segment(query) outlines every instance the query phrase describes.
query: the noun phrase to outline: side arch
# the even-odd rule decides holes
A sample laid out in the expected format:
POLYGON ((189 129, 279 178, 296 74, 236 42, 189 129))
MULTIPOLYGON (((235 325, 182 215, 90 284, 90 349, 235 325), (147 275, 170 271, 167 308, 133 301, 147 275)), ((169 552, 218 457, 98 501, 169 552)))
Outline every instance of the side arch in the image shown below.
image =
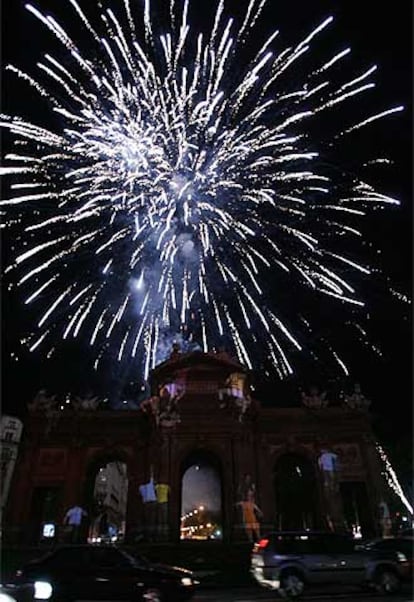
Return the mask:
POLYGON ((111 536, 121 538, 125 536, 127 526, 130 502, 130 489, 133 459, 129 449, 119 446, 94 450, 86 460, 84 467, 84 475, 82 499, 83 506, 88 512, 88 519, 83 535, 84 540, 92 540, 102 536, 107 537, 109 542, 111 536))

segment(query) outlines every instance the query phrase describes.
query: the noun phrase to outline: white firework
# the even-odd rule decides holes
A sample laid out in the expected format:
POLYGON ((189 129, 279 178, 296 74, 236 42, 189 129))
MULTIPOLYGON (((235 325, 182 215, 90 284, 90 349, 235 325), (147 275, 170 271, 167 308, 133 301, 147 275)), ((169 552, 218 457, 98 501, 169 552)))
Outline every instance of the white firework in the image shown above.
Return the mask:
MULTIPOLYGON (((10 224, 23 223, 18 240, 22 246, 9 269, 17 269, 17 285, 27 291, 26 303, 39 303, 38 327, 28 342, 30 350, 55 346, 57 340, 83 335, 99 356, 109 347, 119 360, 139 355, 147 373, 159 359, 157 353, 167 332, 197 341, 204 351, 224 343, 249 367, 265 356, 281 376, 292 373, 289 350, 302 348, 304 337, 285 303, 279 305, 277 292, 269 296, 269 282, 292 282, 292 291, 298 285, 356 308, 365 305, 353 276, 370 274, 370 268, 346 251, 348 241, 362 238, 356 223, 372 208, 399 203, 362 180, 344 175, 327 164, 327 154, 348 134, 403 109, 398 106, 345 123, 326 142, 309 133, 315 121, 373 87, 374 66, 341 80, 336 67, 350 55, 348 47, 323 60, 317 68, 304 69, 317 38, 333 22, 330 16, 300 42, 276 51, 278 31, 273 32, 243 69, 240 65, 246 40, 258 22, 267 0, 250 0, 240 25, 226 16, 224 0, 219 1, 208 34, 193 31, 189 18, 192 3, 169 1, 169 26, 160 34, 153 23, 151 0, 146 0, 143 14, 133 15, 129 0, 124 0, 119 16, 110 8, 101 8, 101 23, 93 24, 76 0, 67 0, 91 40, 81 48, 62 24, 28 3, 27 8, 58 40, 64 51, 57 56, 47 54, 37 63, 38 77, 8 66, 49 101, 60 125, 48 128, 14 116, 2 116, 1 125, 9 130, 18 146, 1 171, 15 179, 10 197, 1 201, 10 224), (288 75, 303 71, 301 83, 288 75)), ((339 366, 347 373, 345 362, 333 351, 339 366)))

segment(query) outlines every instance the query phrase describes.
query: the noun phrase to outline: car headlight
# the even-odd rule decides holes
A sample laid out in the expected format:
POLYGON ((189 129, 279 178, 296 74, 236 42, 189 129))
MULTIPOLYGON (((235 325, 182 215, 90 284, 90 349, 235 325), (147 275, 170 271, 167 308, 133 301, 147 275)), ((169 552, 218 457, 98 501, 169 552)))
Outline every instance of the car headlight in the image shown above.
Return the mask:
POLYGON ((35 581, 34 586, 35 590, 34 593, 34 600, 48 600, 51 598, 53 591, 53 587, 49 582, 43 581, 35 581))
POLYGON ((398 552, 397 553, 397 557, 399 562, 407 562, 407 558, 404 553, 398 552))
POLYGON ((181 578, 181 584, 184 586, 189 586, 193 585, 193 580, 189 577, 185 577, 181 578))
POLYGON ((0 592, 0 602, 16 602, 15 598, 6 593, 0 592))

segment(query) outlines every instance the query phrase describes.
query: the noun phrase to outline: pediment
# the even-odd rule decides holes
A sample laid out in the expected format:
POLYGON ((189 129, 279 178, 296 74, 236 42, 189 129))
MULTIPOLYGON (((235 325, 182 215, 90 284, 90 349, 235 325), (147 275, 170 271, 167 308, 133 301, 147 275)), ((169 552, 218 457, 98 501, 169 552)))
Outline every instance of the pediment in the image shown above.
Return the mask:
POLYGON ((242 365, 235 359, 225 352, 211 353, 196 352, 179 354, 176 358, 166 360, 160 364, 151 372, 150 381, 153 386, 163 382, 168 382, 168 380, 179 375, 187 381, 199 381, 205 378, 221 380, 226 378, 228 374, 235 371, 245 373, 248 371, 246 367, 242 365))

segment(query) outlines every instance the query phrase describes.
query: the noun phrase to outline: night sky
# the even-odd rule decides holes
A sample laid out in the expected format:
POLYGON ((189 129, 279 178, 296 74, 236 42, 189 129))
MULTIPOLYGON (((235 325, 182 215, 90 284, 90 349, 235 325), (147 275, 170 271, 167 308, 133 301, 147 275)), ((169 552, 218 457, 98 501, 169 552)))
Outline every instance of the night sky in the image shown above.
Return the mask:
MULTIPOLYGON (((411 175, 411 92, 412 88, 411 9, 409 1, 391 5, 375 1, 271 0, 259 27, 260 35, 269 33, 276 27, 281 30, 281 46, 290 42, 296 42, 331 13, 336 17, 336 22, 315 46, 325 52, 326 57, 349 45, 353 48, 351 62, 356 73, 375 63, 380 66, 375 78, 377 88, 373 107, 387 108, 401 104, 407 106, 404 113, 385 120, 353 139, 354 147, 347 151, 359 155, 359 141, 380 157, 383 151, 396 162, 382 177, 380 190, 400 199, 403 206, 374 217, 365 232, 382 251, 381 265, 399 291, 411 295, 411 248, 412 226, 411 175)), ((371 289, 370 306, 370 333, 375 344, 382 348, 383 358, 357 347, 346 350, 353 360, 352 378, 347 382, 332 375, 326 367, 295 358, 297 369, 294 377, 282 383, 270 379, 260 386, 260 376, 256 379, 260 396, 269 403, 276 405, 294 404, 300 388, 315 384, 324 389, 335 391, 356 381, 362 383, 363 391, 374 402, 372 407, 380 434, 388 441, 410 439, 412 427, 412 392, 411 308, 385 294, 385 288, 378 284, 371 289)), ((3 412, 23 416, 26 403, 42 385, 50 391, 85 390, 89 388, 105 395, 118 383, 139 382, 133 366, 111 366, 109 370, 96 374, 91 369, 93 359, 81 345, 66 346, 52 360, 46 360, 39 354, 29 354, 20 347, 19 341, 29 329, 33 319, 25 309, 16 294, 7 290, 8 280, 3 286, 2 319, 2 374, 3 412)), ((35 72, 34 64, 42 52, 54 50, 45 29, 24 9, 24 2, 20 0, 3 0, 3 66, 10 62, 30 72, 35 72)), ((46 104, 39 102, 37 95, 10 73, 5 73, 2 79, 3 112, 30 117, 33 122, 49 120, 46 104)), ((319 307, 320 330, 329 330, 337 317, 324 307, 319 307)), ((59 4, 59 16, 66 16, 63 0, 43 0, 33 3, 53 12, 59 4)), ((7 234, 3 235, 3 268, 10 256, 11 241, 7 234)), ((239 0, 230 0, 228 13, 236 14, 246 2, 239 0)), ((207 8, 194 17, 203 23, 207 8)), ((206 6, 210 3, 196 0, 195 4, 206 6)), ((287 304, 292 291, 286 290, 287 304)), ((346 73, 353 73, 350 64, 346 73)), ((7 151, 7 136, 3 144, 7 151)))
POLYGON ((220 503, 222 493, 220 489, 220 482, 217 474, 212 467, 204 466, 200 466, 197 464, 189 467, 184 474, 182 484, 183 497, 182 498, 182 513, 186 513, 203 505, 209 512, 218 512, 221 510, 220 503))

